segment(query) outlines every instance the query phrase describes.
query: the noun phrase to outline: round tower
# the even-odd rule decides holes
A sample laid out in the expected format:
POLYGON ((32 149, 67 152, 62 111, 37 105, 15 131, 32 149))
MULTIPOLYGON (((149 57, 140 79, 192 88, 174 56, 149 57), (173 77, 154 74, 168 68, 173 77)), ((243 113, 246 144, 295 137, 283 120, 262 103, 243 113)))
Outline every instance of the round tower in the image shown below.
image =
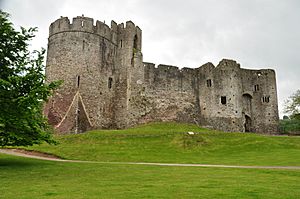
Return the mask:
POLYGON ((123 128, 128 126, 133 119, 131 111, 139 112, 131 102, 131 95, 137 93, 140 88, 143 81, 144 71, 142 63, 141 42, 141 30, 130 21, 126 22, 126 28, 123 23, 118 25, 113 20, 110 27, 97 20, 95 26, 93 19, 87 17, 79 16, 70 21, 67 17, 63 17, 57 20, 50 25, 46 69, 46 73, 47 81, 63 80, 63 84, 48 103, 45 108, 45 114, 48 116, 50 124, 54 125, 55 129, 60 132, 72 132, 79 133, 94 128, 123 128))
POLYGON ((104 128, 108 128, 112 125, 112 121, 114 117, 113 102, 115 84, 114 80, 117 49, 117 24, 112 21, 111 28, 99 21, 93 24, 93 19, 85 17, 79 17, 73 18, 72 24, 67 17, 63 17, 50 24, 46 69, 46 73, 47 81, 63 80, 63 84, 46 106, 45 111, 49 119, 50 124, 54 125, 57 130, 63 132, 81 132, 94 127, 104 128))

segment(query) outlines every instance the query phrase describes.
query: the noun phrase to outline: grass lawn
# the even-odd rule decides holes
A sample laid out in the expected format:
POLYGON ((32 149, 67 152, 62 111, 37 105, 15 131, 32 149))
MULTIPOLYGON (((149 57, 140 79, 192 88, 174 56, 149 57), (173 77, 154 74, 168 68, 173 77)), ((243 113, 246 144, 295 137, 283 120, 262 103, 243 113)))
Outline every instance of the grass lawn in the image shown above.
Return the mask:
POLYGON ((56 139, 61 143, 56 146, 52 146, 45 144, 28 148, 54 154, 67 159, 119 162, 151 162, 174 163, 192 163, 215 164, 240 165, 279 166, 300 166, 300 137, 295 137, 271 136, 246 133, 228 133, 200 128, 194 125, 190 125, 171 123, 156 123, 123 130, 100 130, 88 132, 84 134, 56 136, 56 139), (198 133, 194 135, 187 135, 188 130, 198 133))
POLYGON ((40 199, 47 198, 74 198, 78 199, 89 198, 210 198, 270 198, 274 199, 278 198, 300 198, 300 170, 282 170, 214 168, 176 167, 149 166, 137 165, 122 165, 79 163, 56 162, 37 160, 0 154, 0 198, 11 199, 36 198, 40 199))
MULTIPOLYGON (((0 154, 0 198, 10 199, 21 198, 74 198, 78 199, 83 198, 229 198, 300 198, 300 170, 268 169, 248 169, 158 166, 142 165, 129 165, 115 164, 55 162, 23 158, 0 154)), ((179 163, 223 164, 232 165, 291 166, 300 166, 300 137, 285 137, 240 133, 227 133, 200 128, 196 126, 172 123, 157 123, 124 130, 105 130, 88 132, 84 134, 56 136, 60 144, 55 146, 45 144, 27 148, 57 155, 67 159, 87 160, 107 162, 146 162, 179 163), (196 132, 196 135, 187 135, 189 131, 196 132)))

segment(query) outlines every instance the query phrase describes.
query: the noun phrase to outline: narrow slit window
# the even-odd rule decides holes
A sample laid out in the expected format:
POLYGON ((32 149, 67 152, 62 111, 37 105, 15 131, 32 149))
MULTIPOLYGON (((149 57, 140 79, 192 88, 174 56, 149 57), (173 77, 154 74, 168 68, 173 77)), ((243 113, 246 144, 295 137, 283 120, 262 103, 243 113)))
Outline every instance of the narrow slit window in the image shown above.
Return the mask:
POLYGON ((137 35, 135 35, 133 45, 133 47, 136 51, 138 47, 138 42, 137 44, 138 40, 138 39, 137 35))
POLYGON ((226 103, 226 96, 221 96, 221 104, 226 105, 227 101, 226 103))
POLYGON ((112 88, 112 84, 113 80, 111 77, 109 77, 108 82, 108 88, 111 89, 112 88))
POLYGON ((81 27, 83 27, 84 23, 84 21, 81 21, 81 27))
POLYGON ((254 87, 254 91, 259 91, 259 85, 255 85, 254 87))
POLYGON ((209 79, 207 81, 207 87, 211 87, 212 85, 212 81, 213 80, 209 79))
POLYGON ((120 47, 122 48, 123 47, 123 43, 121 39, 120 41, 120 47))
POLYGON ((81 86, 80 85, 80 76, 77 76, 77 87, 81 86))

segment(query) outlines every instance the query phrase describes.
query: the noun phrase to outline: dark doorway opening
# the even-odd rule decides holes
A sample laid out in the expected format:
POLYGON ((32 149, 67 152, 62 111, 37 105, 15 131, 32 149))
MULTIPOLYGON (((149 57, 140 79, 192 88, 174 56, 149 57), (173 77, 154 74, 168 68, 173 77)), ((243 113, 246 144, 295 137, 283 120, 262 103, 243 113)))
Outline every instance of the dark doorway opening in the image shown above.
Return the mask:
POLYGON ((251 118, 247 115, 245 115, 245 123, 244 124, 245 132, 251 132, 251 118))

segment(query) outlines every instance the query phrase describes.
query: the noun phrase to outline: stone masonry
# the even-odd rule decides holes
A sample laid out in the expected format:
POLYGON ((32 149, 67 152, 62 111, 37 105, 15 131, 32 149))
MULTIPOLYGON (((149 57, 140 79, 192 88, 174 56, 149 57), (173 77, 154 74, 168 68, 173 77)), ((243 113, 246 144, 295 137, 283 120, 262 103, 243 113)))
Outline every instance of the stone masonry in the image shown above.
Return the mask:
POLYGON ((80 17, 75 17, 71 23, 67 17, 63 17, 50 24, 46 69, 47 81, 63 80, 63 84, 45 106, 45 113, 49 121, 59 133, 79 133, 91 129, 106 129, 125 128, 139 124, 157 121, 173 121, 198 124, 226 131, 276 133, 278 129, 278 108, 275 71, 270 69, 256 70, 242 69, 236 61, 224 59, 216 66, 211 63, 204 64, 198 68, 182 68, 166 65, 159 65, 143 62, 141 47, 142 41, 142 30, 131 21, 119 24, 112 21, 110 27, 99 21, 94 22, 92 18, 80 17))

